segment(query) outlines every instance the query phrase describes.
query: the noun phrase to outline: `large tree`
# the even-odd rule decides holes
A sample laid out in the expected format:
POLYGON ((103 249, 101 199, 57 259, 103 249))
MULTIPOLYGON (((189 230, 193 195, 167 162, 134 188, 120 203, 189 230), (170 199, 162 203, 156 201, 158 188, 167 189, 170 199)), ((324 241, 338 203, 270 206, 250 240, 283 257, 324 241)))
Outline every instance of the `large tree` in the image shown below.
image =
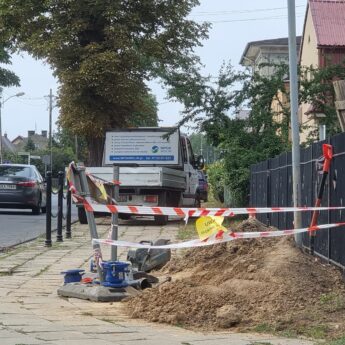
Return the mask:
MULTIPOLYGON (((2 89, 3 87, 18 86, 20 85, 20 81, 18 77, 11 71, 4 67, 0 66, 0 94, 1 96, 2 89)), ((6 45, 2 44, 0 44, 0 65, 7 65, 11 64, 10 54, 8 52, 6 45)))
POLYGON ((158 0, 44 0, 0 0, 0 40, 9 43, 14 50, 24 50, 37 58, 43 59, 49 63, 60 82, 59 99, 61 110, 60 123, 74 134, 83 135, 88 143, 90 155, 89 164, 101 164, 105 130, 138 123, 138 114, 148 114, 151 105, 147 101, 150 96, 145 81, 159 77, 168 78, 171 73, 182 72, 199 62, 193 51, 194 47, 200 44, 201 39, 206 38, 208 25, 192 21, 186 18, 194 6, 198 5, 198 0, 178 0, 174 1, 158 0))

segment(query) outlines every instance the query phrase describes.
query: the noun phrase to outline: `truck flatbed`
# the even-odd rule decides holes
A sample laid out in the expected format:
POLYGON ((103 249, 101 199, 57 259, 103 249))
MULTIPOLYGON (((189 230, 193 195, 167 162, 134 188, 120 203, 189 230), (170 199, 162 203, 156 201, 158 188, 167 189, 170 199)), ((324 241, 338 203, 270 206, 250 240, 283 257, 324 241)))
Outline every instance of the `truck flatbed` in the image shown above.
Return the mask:
MULTIPOLYGON (((156 188, 156 187, 180 190, 184 191, 186 188, 186 174, 183 170, 178 170, 165 167, 155 167, 148 166, 144 167, 120 167, 120 188, 133 187, 143 187, 141 186, 156 188)), ((86 172, 107 181, 113 181, 113 167, 87 167, 86 172)))

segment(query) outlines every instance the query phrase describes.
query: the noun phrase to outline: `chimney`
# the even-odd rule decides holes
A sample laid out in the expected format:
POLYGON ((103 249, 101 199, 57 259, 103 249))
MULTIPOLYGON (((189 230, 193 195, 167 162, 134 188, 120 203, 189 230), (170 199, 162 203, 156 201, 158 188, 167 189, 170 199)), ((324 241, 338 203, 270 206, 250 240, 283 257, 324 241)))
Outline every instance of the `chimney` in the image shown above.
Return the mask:
POLYGON ((33 130, 29 130, 28 133, 28 137, 30 137, 34 135, 35 135, 35 131, 33 130))
POLYGON ((41 136, 45 138, 47 138, 47 130, 42 130, 41 132, 41 136))

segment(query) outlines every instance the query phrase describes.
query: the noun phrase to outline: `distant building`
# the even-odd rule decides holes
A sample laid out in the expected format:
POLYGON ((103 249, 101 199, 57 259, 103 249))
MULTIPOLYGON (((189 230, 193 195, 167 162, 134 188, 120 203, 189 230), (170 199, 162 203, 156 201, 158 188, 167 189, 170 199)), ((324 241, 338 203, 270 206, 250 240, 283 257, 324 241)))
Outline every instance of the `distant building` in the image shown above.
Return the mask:
POLYGON ((13 140, 12 141, 13 146, 14 146, 16 151, 23 151, 28 142, 29 138, 31 139, 35 146, 35 150, 43 150, 47 148, 49 143, 48 135, 46 130, 42 130, 40 135, 34 132, 36 131, 30 130, 28 132, 28 137, 18 136, 13 140))
MULTIPOLYGON (((345 0, 308 0, 308 3, 305 17, 299 61, 301 66, 321 68, 331 64, 343 64, 345 59, 345 0)), ((311 104, 302 104, 299 109, 299 120, 301 124, 310 127, 301 133, 301 142, 305 141, 310 131, 317 130, 319 126, 319 119, 326 115, 321 113, 311 104)))
POLYGON ((2 145, 2 149, 3 153, 7 152, 11 153, 15 153, 16 152, 16 148, 8 138, 7 133, 5 133, 3 137, 1 139, 2 145))
MULTIPOLYGON (((252 72, 256 72, 264 77, 268 77, 274 74, 275 70, 275 66, 262 66, 262 64, 289 64, 288 37, 283 38, 269 39, 265 40, 249 42, 246 46, 241 58, 240 63, 243 66, 251 68, 252 72)), ((289 103, 284 91, 288 91, 289 87, 289 79, 287 74, 284 80, 284 90, 279 90, 276 96, 272 100, 271 108, 273 115, 274 121, 281 123, 284 117, 282 107, 288 107, 289 103)), ((298 53, 301 41, 301 36, 296 36, 296 47, 298 53)), ((291 133, 289 133, 289 137, 291 138, 291 133)))
MULTIPOLYGON (((256 72, 263 76, 268 76, 274 74, 274 67, 265 66, 265 67, 259 66, 264 63, 281 64, 288 64, 289 59, 288 44, 288 38, 278 38, 276 39, 271 39, 249 42, 246 46, 241 58, 240 63, 243 66, 249 67, 252 69, 253 73, 256 72)), ((300 41, 301 43, 301 38, 299 35, 296 39, 297 47, 297 51, 299 51, 300 41)))

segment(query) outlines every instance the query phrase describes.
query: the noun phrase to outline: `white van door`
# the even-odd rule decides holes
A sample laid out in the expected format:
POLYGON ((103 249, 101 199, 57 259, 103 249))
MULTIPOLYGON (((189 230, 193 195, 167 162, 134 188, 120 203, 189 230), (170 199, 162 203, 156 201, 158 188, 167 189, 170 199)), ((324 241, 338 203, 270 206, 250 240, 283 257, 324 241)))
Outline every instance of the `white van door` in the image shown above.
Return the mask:
POLYGON ((183 195, 183 206, 196 206, 196 194, 198 186, 198 176, 197 171, 194 167, 195 165, 194 156, 191 144, 188 138, 181 136, 182 157, 184 164, 184 170, 186 174, 186 189, 183 195))

